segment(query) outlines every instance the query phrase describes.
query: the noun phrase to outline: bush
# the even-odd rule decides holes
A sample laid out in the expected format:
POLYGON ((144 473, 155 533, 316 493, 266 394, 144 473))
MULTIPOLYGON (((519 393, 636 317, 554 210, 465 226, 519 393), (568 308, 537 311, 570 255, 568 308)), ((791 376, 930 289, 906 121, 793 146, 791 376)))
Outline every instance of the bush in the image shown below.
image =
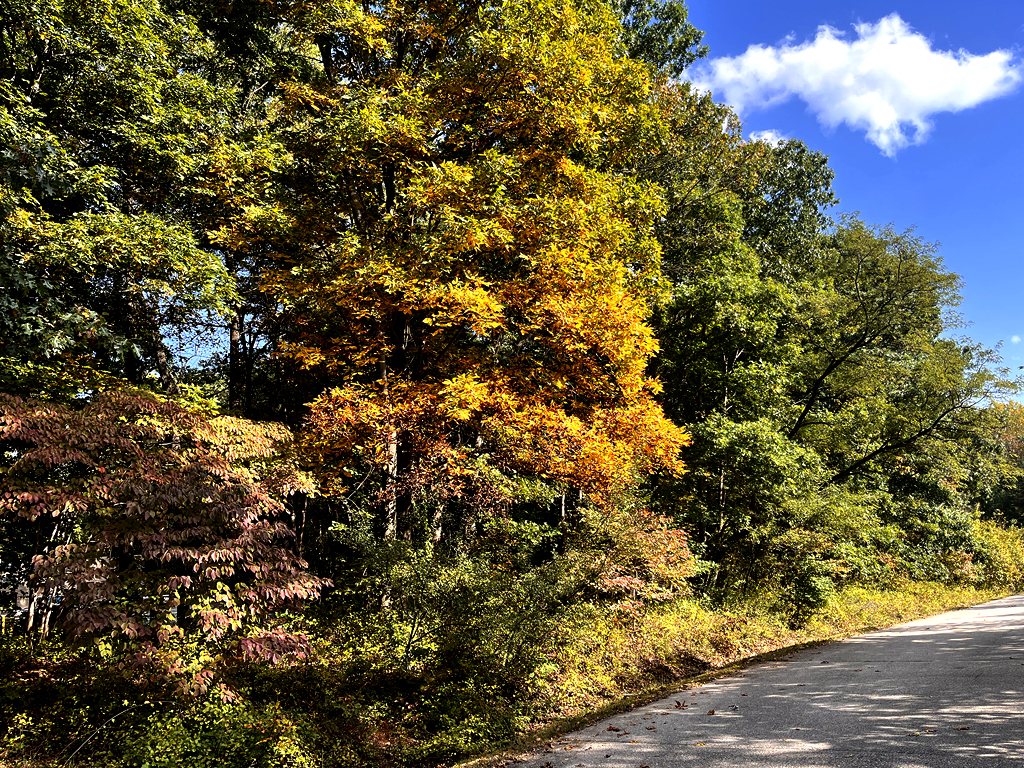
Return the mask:
POLYGON ((230 702, 212 698, 180 709, 154 712, 126 743, 121 765, 145 768, 278 768, 310 768, 319 763, 302 728, 275 704, 260 707, 244 702, 230 702))
POLYGON ((977 561, 980 582, 986 585, 1013 588, 1017 588, 1024 584, 1024 534, 1016 527, 1008 527, 995 520, 977 520, 974 524, 974 534, 980 545, 977 561))
POLYGON ((801 626, 816 612, 825 607, 834 597, 836 592, 830 565, 814 558, 806 558, 798 564, 791 588, 789 599, 793 609, 791 621, 794 625, 801 626))

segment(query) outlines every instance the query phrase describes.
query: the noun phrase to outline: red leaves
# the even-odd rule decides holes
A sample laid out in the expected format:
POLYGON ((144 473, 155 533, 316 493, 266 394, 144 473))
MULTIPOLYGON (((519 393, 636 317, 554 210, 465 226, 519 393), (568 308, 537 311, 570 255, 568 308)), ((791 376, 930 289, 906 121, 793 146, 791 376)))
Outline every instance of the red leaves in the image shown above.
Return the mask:
MULTIPOLYGON (((305 564, 288 549, 292 533, 278 518, 283 514, 282 490, 306 487, 305 481, 287 460, 273 458, 276 447, 289 437, 285 430, 235 419, 211 419, 150 395, 109 391, 80 410, 0 396, 0 439, 21 446, 2 479, 0 510, 32 518, 42 515, 70 515, 77 534, 34 561, 36 576, 61 591, 67 629, 78 635, 107 635, 142 650, 132 659, 161 668, 160 677, 177 674, 178 658, 164 647, 190 625, 205 643, 219 641, 292 602, 317 597, 324 582, 304 572, 305 564)), ((278 660, 303 649, 305 640, 278 632, 243 654, 278 660)), ((203 689, 203 674, 192 681, 203 689)))
POLYGON ((308 637, 285 632, 280 626, 271 630, 243 638, 239 643, 239 649, 243 658, 250 660, 265 660, 275 663, 285 658, 306 658, 311 650, 308 637))

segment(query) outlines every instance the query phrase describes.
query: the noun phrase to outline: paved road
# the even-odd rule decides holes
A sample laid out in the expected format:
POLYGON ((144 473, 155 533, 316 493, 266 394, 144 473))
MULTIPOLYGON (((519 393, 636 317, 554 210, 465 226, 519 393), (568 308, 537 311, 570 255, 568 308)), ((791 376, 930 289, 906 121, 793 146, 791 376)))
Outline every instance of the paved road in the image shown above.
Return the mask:
POLYGON ((1024 766, 1024 596, 1015 596, 797 653, 785 660, 767 663, 678 694, 563 737, 546 750, 516 761, 517 768, 643 768, 774 766, 778 768, 959 768, 965 766, 1024 766))

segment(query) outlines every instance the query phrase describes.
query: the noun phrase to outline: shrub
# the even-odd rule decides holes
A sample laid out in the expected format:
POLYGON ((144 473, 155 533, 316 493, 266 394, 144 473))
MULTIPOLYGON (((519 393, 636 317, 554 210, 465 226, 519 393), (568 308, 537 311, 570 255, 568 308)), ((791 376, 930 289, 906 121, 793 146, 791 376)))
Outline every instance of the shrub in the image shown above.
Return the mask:
POLYGON ((1024 584, 1024 535, 1017 527, 1009 527, 996 520, 976 520, 974 524, 974 534, 980 545, 977 560, 979 568, 979 581, 985 585, 1016 588, 1024 584))
POLYGON ((303 728, 274 704, 258 707, 246 702, 231 702, 212 697, 183 708, 154 712, 126 743, 121 765, 145 768, 280 768, 310 768, 319 763, 303 728))

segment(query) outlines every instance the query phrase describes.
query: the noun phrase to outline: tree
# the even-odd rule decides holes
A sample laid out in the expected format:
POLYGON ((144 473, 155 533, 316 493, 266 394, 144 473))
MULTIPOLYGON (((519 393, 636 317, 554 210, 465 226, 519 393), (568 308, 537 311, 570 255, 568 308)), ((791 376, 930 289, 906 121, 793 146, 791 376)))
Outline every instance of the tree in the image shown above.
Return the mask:
POLYGON ((1021 496, 1022 485, 1021 480, 1024 467, 1024 407, 1018 402, 1010 400, 1002 403, 993 403, 987 414, 994 423, 993 437, 998 447, 998 454, 1001 460, 999 468, 998 481, 992 491, 984 501, 983 510, 990 515, 1001 515, 1018 525, 1024 514, 1024 501, 1021 496))
POLYGON ((286 196, 235 221, 219 240, 225 248, 240 248, 260 236, 280 264, 266 284, 289 310, 287 353, 332 388, 314 402, 303 444, 331 494, 339 500, 353 494, 375 509, 375 529, 382 540, 417 537, 422 488, 436 495, 432 538, 457 541, 474 528, 474 483, 505 499, 514 478, 537 478, 563 496, 581 493, 591 504, 606 505, 651 466, 672 466, 684 435, 663 418, 651 395, 658 386, 643 373, 655 343, 643 319, 658 289, 658 249, 649 227, 659 208, 657 189, 609 170, 653 129, 647 68, 618 55, 615 19, 599 4, 554 1, 489 8, 381 6, 356 23, 297 17, 292 24, 321 55, 323 78, 283 94, 283 107, 304 120, 304 130, 284 136, 293 159, 286 196))
POLYGON ((989 369, 993 358, 977 346, 942 337, 950 326, 950 312, 958 302, 959 277, 944 271, 932 248, 908 233, 896 234, 891 228, 872 230, 859 221, 849 221, 834 234, 832 257, 825 265, 833 291, 808 317, 807 341, 795 369, 800 373, 793 399, 797 407, 788 435, 830 456, 835 470, 830 482, 842 482, 878 458, 908 450, 915 441, 934 436, 957 440, 968 433, 976 411, 1005 385, 989 369), (849 435, 842 444, 827 441, 849 435))
POLYGON ((623 30, 621 39, 629 56, 634 59, 648 63, 657 71, 666 75, 677 77, 689 66, 707 54, 709 47, 700 44, 704 34, 688 22, 688 10, 680 0, 616 0, 610 4, 621 20, 623 30))
POLYGON ((0 161, 4 181, 0 195, 0 269, 15 290, 6 295, 0 371, 7 389, 36 393, 51 369, 78 370, 79 387, 98 374, 113 374, 141 386, 152 376, 166 392, 177 388, 174 360, 165 335, 168 328, 188 328, 227 312, 237 296, 220 256, 204 247, 188 216, 188 207, 198 191, 188 183, 209 154, 209 136, 221 133, 224 93, 196 72, 195 62, 210 53, 189 18, 171 13, 156 2, 119 0, 110 4, 73 3, 7 4, 0 14, 0 133, 5 151, 0 161), (39 376, 31 373, 39 365, 50 368, 39 376))
POLYGON ((653 481, 656 504, 689 533, 701 556, 724 567, 707 572, 712 580, 721 580, 729 569, 735 578, 764 555, 766 542, 777 532, 790 500, 814 489, 819 465, 813 453, 788 441, 782 427, 790 407, 787 386, 799 348, 801 327, 796 323, 802 303, 818 292, 805 268, 797 277, 782 272, 776 265, 795 261, 792 253, 821 238, 822 206, 830 202, 829 173, 806 174, 807 165, 820 169, 824 159, 809 155, 800 143, 774 148, 762 142, 744 142, 738 121, 732 111, 685 86, 663 88, 658 94, 665 127, 658 150, 643 158, 638 171, 665 187, 668 210, 656 229, 663 248, 664 271, 672 284, 672 298, 653 314, 661 349, 650 367, 664 383, 662 398, 667 414, 693 434, 695 440, 684 453, 689 472, 680 478, 656 477, 653 481), (786 201, 777 208, 765 201, 786 201))
POLYGON ((1005 391, 990 352, 948 337, 959 278, 944 271, 932 248, 910 235, 868 226, 849 217, 836 228, 825 213, 835 202, 827 159, 793 140, 774 146, 744 141, 732 112, 684 86, 663 88, 657 95, 664 128, 657 151, 638 157, 638 173, 664 186, 668 210, 657 226, 665 273, 672 283, 672 299, 653 314, 661 349, 650 368, 664 383, 665 412, 694 435, 684 457, 690 471, 680 478, 653 478, 655 505, 685 528, 701 557, 719 566, 705 569, 707 586, 749 590, 770 589, 785 581, 790 595, 805 594, 808 602, 796 615, 820 599, 822 578, 855 570, 842 551, 871 559, 881 550, 909 563, 911 554, 891 549, 885 526, 905 527, 925 553, 921 573, 941 573, 943 552, 973 547, 970 506, 985 498, 992 462, 987 456, 990 429, 979 411, 1005 391), (937 537, 938 519, 948 522, 949 537, 937 537))
POLYGON ((213 675, 208 663, 217 647, 272 660, 303 650, 303 638, 274 625, 273 616, 285 606, 317 597, 324 581, 305 573, 303 561, 293 554, 286 501, 293 492, 309 489, 307 482, 278 451, 290 437, 286 430, 223 417, 213 418, 145 393, 105 392, 81 409, 5 396, 0 403, 0 444, 2 455, 0 511, 5 514, 4 528, 34 528, 32 548, 18 553, 32 564, 27 630, 47 633, 56 619, 74 636, 101 641, 126 651, 132 665, 152 668, 194 691, 204 690, 213 675), (187 653, 189 640, 202 641, 198 658, 187 653))

